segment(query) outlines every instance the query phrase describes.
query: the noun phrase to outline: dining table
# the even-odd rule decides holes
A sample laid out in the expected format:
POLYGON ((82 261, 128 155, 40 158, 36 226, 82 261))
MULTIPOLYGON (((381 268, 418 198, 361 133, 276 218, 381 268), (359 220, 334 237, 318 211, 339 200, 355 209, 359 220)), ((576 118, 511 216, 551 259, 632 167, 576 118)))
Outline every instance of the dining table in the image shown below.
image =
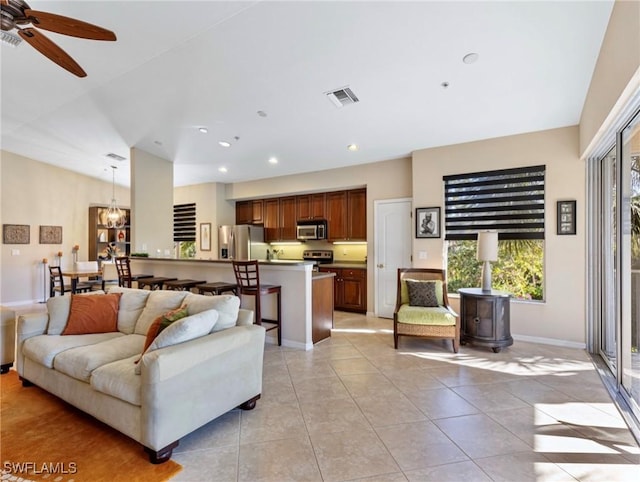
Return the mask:
POLYGON ((78 281, 80 278, 101 277, 102 275, 102 271, 98 269, 99 270, 76 270, 71 269, 67 270, 62 270, 62 277, 69 277, 71 280, 71 291, 74 295, 76 292, 78 281))

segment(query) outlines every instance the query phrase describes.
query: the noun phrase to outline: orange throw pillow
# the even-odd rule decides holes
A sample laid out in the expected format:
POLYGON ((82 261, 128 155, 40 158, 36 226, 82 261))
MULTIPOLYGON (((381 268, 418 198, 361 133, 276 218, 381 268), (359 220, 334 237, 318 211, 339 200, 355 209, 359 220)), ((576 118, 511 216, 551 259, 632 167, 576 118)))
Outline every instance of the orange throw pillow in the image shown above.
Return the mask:
POLYGON ((113 332, 117 332, 117 324, 119 305, 119 301, 122 293, 112 293, 101 295, 71 295, 71 302, 70 311, 67 323, 61 335, 70 335, 113 332))

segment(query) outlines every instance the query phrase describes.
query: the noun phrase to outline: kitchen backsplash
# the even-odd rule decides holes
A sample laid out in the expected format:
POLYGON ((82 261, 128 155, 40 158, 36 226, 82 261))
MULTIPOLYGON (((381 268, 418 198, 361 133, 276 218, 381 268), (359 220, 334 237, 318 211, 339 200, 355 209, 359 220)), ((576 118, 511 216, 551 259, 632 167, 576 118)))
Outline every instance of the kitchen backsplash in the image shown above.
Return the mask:
POLYGON ((303 251, 316 249, 321 250, 333 250, 334 254, 334 261, 352 261, 365 262, 367 254, 367 244, 349 245, 336 245, 322 241, 311 241, 298 245, 280 245, 276 243, 272 244, 270 249, 274 249, 280 252, 276 255, 280 259, 302 259, 303 251))

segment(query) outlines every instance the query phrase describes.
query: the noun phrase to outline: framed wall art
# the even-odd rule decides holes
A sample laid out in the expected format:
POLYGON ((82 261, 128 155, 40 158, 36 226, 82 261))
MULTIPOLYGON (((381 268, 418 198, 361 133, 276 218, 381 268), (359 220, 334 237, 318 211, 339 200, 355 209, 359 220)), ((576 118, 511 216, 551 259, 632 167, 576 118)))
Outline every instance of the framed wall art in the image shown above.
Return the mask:
POLYGON ((30 225, 3 224, 3 244, 30 244, 30 225))
POLYGON ((200 223, 200 251, 211 251, 211 223, 200 223))
POLYGON ((62 226, 47 226, 41 225, 39 232, 39 244, 62 244, 62 226))
POLYGON ((557 201, 557 235, 576 235, 576 200, 570 200, 568 201, 557 201))
POLYGON ((441 207, 429 207, 427 208, 416 208, 416 214, 415 218, 416 224, 416 238, 440 238, 441 234, 440 231, 440 217, 441 207))

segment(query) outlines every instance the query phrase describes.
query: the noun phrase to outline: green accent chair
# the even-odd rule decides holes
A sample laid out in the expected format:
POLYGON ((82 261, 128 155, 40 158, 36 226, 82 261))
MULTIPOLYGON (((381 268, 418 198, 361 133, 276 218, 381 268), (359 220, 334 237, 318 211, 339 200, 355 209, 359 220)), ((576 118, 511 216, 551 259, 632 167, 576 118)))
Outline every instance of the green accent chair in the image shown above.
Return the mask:
POLYGON ((446 271, 438 269, 414 268, 399 268, 397 280, 397 299, 394 314, 394 346, 397 350, 399 336, 411 336, 440 339, 451 339, 454 353, 458 353, 460 337, 460 321, 458 315, 450 306, 447 294, 446 271), (435 297, 433 306, 411 306, 416 304, 416 299, 410 299, 409 289, 407 285, 407 280, 417 282, 424 285, 431 284, 429 288, 435 297))

